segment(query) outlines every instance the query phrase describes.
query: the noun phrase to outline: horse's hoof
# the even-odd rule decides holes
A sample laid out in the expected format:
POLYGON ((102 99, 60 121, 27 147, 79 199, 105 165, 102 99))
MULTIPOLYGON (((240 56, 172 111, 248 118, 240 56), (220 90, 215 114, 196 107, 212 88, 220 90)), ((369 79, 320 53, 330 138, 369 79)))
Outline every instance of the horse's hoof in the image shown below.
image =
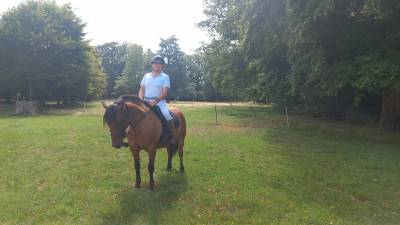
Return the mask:
POLYGON ((123 142, 122 147, 129 147, 129 143, 123 142))
POLYGON ((137 189, 141 188, 140 187, 140 184, 135 184, 134 188, 135 187, 137 189))
POLYGON ((150 182, 149 184, 149 188, 150 190, 154 190, 154 182, 150 182))

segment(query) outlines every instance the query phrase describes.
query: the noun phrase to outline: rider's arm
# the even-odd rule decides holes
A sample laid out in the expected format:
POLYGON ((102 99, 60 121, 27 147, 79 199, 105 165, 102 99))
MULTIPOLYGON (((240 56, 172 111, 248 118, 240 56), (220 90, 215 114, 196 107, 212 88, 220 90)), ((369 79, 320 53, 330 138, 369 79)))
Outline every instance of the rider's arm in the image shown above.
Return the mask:
POLYGON ((165 100, 166 96, 167 98, 168 92, 168 88, 167 87, 163 87, 161 95, 159 96, 157 100, 158 102, 162 100, 165 100))
POLYGON ((138 92, 139 99, 140 97, 143 101, 144 100, 145 94, 145 81, 147 74, 145 74, 142 79, 140 85, 139 94, 138 92))
POLYGON ((169 87, 170 89, 170 81, 169 76, 166 75, 164 78, 163 82, 163 86, 161 94, 157 99, 156 101, 158 102, 162 100, 165 100, 166 96, 167 98, 169 87))
POLYGON ((139 94, 139 99, 140 97, 143 101, 144 99, 145 87, 141 85, 139 92, 138 96, 139 94))

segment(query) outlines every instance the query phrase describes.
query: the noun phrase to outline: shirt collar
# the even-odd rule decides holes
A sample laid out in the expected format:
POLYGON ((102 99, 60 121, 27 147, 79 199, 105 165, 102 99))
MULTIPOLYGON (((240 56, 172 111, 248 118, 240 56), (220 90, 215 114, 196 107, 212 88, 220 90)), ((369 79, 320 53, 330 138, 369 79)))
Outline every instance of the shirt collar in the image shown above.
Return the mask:
POLYGON ((163 71, 161 71, 160 74, 159 74, 155 76, 152 71, 150 74, 152 77, 157 77, 162 75, 163 73, 163 71))

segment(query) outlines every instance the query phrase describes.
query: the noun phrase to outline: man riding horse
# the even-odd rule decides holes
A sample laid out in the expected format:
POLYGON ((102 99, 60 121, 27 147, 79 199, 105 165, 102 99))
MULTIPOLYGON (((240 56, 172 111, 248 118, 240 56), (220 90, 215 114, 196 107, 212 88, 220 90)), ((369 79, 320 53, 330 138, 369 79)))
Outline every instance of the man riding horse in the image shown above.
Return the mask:
POLYGON ((168 90, 170 86, 169 76, 162 72, 165 62, 161 56, 156 56, 151 60, 153 71, 144 76, 141 85, 139 96, 127 95, 120 97, 119 100, 108 106, 103 101, 103 105, 105 112, 102 121, 108 125, 112 141, 112 146, 116 148, 120 148, 125 145, 129 147, 133 156, 136 175, 136 182, 135 187, 139 188, 141 183, 140 168, 140 151, 143 150, 147 151, 149 156, 148 167, 150 181, 149 182, 149 188, 154 189, 154 181, 153 177, 155 160, 157 149, 163 148, 167 148, 168 157, 167 170, 172 170, 172 158, 177 151, 180 159, 180 171, 184 171, 183 159, 184 143, 186 135, 186 121, 182 112, 176 108, 171 108, 172 116, 167 106, 165 98, 168 94, 168 90), (168 140, 164 139, 163 130, 167 134, 168 140), (124 143, 125 136, 128 140, 128 143, 124 143))
POLYGON ((159 55, 157 55, 152 58, 151 62, 152 66, 152 72, 145 74, 141 82, 141 86, 138 94, 141 99, 147 102, 152 106, 156 106, 161 113, 163 117, 160 118, 162 121, 164 129, 169 139, 172 148, 174 152, 177 147, 176 140, 175 127, 173 119, 170 113, 165 99, 166 99, 170 86, 170 80, 168 75, 163 72, 165 62, 164 58, 159 55))

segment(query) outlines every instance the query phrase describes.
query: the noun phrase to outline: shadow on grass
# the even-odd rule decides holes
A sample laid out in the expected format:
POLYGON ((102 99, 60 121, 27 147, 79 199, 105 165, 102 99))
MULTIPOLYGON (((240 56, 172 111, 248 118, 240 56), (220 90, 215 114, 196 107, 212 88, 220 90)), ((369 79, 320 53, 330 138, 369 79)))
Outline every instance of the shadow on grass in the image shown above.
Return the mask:
POLYGON ((179 199, 182 194, 187 190, 187 180, 186 175, 178 172, 164 172, 160 177, 156 178, 156 184, 158 183, 153 191, 149 190, 146 184, 147 180, 142 181, 142 187, 139 189, 130 188, 130 190, 124 190, 118 197, 120 204, 120 208, 119 212, 102 214, 102 225, 117 224, 131 224, 136 222, 142 224, 162 224, 162 218, 166 212, 168 212, 179 199))

